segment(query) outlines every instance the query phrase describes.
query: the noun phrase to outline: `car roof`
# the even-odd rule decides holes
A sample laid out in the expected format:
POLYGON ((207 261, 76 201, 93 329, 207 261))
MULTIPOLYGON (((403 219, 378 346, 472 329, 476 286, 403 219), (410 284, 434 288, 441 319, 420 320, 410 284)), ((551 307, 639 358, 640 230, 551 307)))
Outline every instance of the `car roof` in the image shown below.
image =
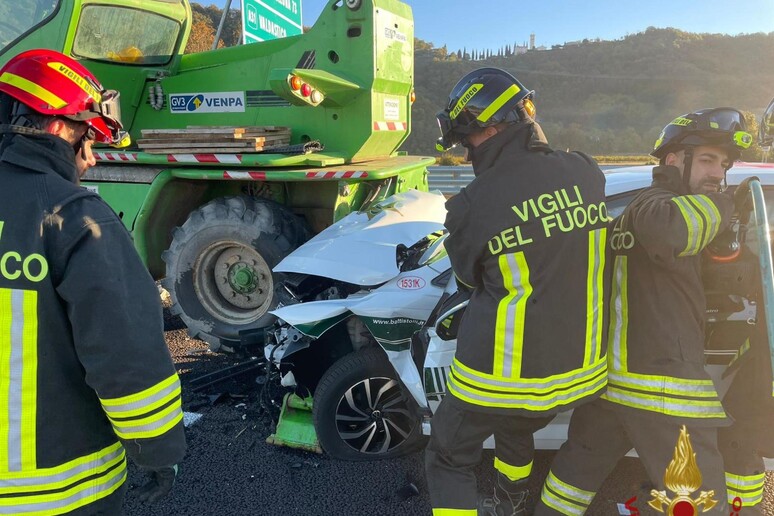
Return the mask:
MULTIPOLYGON (((606 195, 609 196, 638 190, 650 186, 652 179, 652 165, 641 165, 628 167, 616 168, 605 171, 606 179, 606 195)), ((738 185, 744 177, 757 176, 761 181, 762 185, 774 185, 774 163, 758 163, 736 162, 727 175, 727 181, 730 186, 738 185)))

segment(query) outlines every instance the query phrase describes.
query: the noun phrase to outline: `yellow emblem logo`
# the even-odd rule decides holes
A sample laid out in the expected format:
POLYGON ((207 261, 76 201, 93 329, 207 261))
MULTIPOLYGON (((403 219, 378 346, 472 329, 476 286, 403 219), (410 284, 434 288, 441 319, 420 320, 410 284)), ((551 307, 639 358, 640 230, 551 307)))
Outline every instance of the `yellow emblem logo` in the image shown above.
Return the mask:
POLYGON ((713 499, 715 495, 714 490, 702 491, 697 499, 693 500, 690 496, 702 486, 702 475, 697 465, 687 429, 684 425, 681 430, 672 460, 666 470, 664 480, 666 487, 677 495, 674 499, 667 498, 666 491, 652 490, 650 495, 654 498, 647 503, 659 512, 664 513, 664 505, 667 505, 667 516, 696 516, 699 512, 698 507, 703 506, 702 512, 707 512, 717 505, 718 501, 713 499))

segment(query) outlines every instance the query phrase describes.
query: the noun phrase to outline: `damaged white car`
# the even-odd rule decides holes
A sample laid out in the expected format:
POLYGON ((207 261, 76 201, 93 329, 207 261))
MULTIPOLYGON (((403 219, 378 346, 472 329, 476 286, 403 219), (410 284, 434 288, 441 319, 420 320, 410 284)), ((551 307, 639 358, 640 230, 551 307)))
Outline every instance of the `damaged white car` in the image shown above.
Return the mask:
MULTIPOLYGON (((265 358, 279 371, 283 385, 294 390, 285 397, 277 430, 269 441, 279 444, 326 452, 335 457, 353 461, 392 457, 415 450, 430 431, 430 420, 446 391, 446 380, 455 350, 453 316, 463 310, 467 302, 457 295, 449 260, 443 248, 445 211, 443 194, 410 191, 387 198, 363 212, 353 213, 314 237, 286 258, 273 270, 284 273, 282 306, 273 312, 279 321, 266 332, 265 358)), ((639 166, 608 171, 606 188, 609 216, 618 216, 637 193, 651 183, 651 166, 639 166)), ((737 164, 727 175, 731 187, 750 174, 760 176, 768 203, 774 200, 774 164, 737 164)), ((566 438, 569 413, 563 413, 535 436, 537 449, 557 449, 566 438)), ((709 352, 708 366, 717 378, 734 350, 715 349, 709 352)), ((749 303, 742 303, 739 311, 723 315, 727 319, 745 322, 754 317, 749 303)))

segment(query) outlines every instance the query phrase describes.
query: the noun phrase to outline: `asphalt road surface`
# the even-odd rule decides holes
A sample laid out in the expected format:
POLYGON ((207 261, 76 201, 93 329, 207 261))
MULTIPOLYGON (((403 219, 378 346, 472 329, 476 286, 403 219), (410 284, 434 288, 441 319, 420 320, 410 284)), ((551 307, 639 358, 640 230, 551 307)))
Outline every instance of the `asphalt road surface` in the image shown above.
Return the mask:
MULTIPOLYGON (((260 386, 253 382, 254 374, 236 382, 227 382, 206 394, 191 392, 190 383, 194 378, 237 362, 234 357, 208 353, 206 343, 188 337, 181 321, 165 309, 166 339, 178 367, 183 384, 183 407, 186 412, 202 415, 198 420, 187 427, 188 453, 181 465, 177 484, 168 498, 152 506, 137 502, 133 489, 145 481, 144 473, 130 465, 129 488, 125 504, 126 516, 178 516, 345 515, 349 516, 430 515, 431 511, 424 474, 422 452, 397 459, 360 463, 338 461, 323 455, 277 447, 264 442, 272 430, 271 410, 264 410, 259 402, 260 386)), ((616 505, 637 496, 636 506, 642 514, 657 514, 648 508, 650 485, 638 459, 624 458, 596 497, 587 514, 604 516, 620 514, 616 505)), ((538 452, 531 479, 532 506, 548 471, 553 452, 538 452)), ((479 489, 491 493, 493 476, 493 453, 485 452, 484 459, 478 469, 479 489)), ((774 515, 774 477, 767 476, 766 514, 774 515)))

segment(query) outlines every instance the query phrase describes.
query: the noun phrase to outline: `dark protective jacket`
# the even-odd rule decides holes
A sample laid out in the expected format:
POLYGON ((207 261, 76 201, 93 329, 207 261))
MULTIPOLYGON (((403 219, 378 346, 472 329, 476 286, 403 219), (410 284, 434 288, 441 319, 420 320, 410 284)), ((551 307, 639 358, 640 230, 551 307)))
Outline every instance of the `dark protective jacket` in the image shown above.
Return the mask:
POLYGON ((163 322, 157 288, 134 249, 129 234, 114 212, 97 195, 79 187, 71 146, 56 136, 5 135, 0 148, 0 392, 0 514, 63 514, 71 511, 117 513, 103 506, 126 479, 126 452, 141 466, 152 468, 173 465, 182 459, 185 449, 179 381, 163 337, 163 322))
POLYGON ((723 193, 691 195, 686 191, 677 168, 668 165, 654 168, 654 183, 637 196, 614 222, 610 242, 613 258, 613 279, 608 352, 609 366, 609 386, 603 398, 622 406, 677 418, 691 425, 703 424, 716 426, 726 424, 726 416, 713 383, 704 368, 704 333, 706 301, 701 274, 701 252, 728 224, 733 211, 733 197, 723 193))
POLYGON ((584 154, 553 151, 544 144, 535 144, 531 126, 515 125, 489 139, 475 149, 476 180, 447 202, 446 226, 450 233, 445 243, 457 279, 472 289, 471 301, 461 320, 455 357, 448 386, 449 393, 475 410, 545 417, 597 396, 606 385, 605 336, 605 247, 608 218, 605 203, 605 177, 593 160, 584 154))

